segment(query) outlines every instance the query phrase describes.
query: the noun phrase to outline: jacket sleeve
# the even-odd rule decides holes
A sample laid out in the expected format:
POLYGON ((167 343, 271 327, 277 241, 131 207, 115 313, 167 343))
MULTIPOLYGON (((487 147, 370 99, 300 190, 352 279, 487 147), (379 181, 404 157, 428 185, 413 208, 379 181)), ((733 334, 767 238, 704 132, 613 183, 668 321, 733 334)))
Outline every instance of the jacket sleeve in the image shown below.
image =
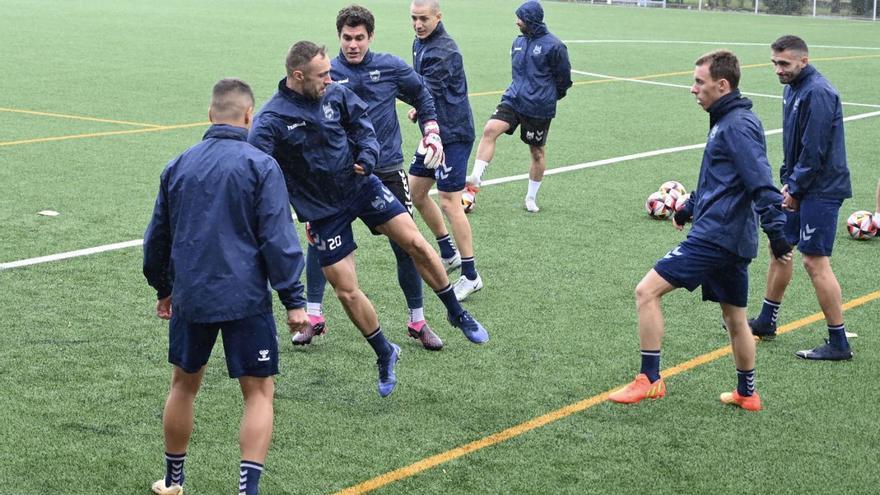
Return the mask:
POLYGON ((256 190, 255 207, 257 218, 257 240, 271 286, 278 294, 280 300, 287 310, 305 307, 306 302, 303 296, 303 284, 299 281, 305 265, 303 254, 287 200, 287 191, 281 171, 277 164, 270 158, 271 166, 266 167, 256 190))
POLYGON ((367 105, 351 91, 347 90, 343 94, 343 104, 346 114, 342 124, 346 130, 350 142, 353 146, 353 154, 357 163, 363 166, 369 175, 378 162, 380 147, 371 121, 367 113, 367 105))
POLYGON ((425 87, 429 90, 432 95, 440 95, 444 94, 448 81, 452 75, 456 61, 461 64, 461 55, 455 52, 451 52, 445 57, 435 56, 427 54, 423 59, 421 65, 421 75, 424 81, 425 87))
POLYGON ((754 205, 754 211, 759 216, 761 227, 769 239, 775 239, 784 236, 783 228, 786 222, 786 218, 781 206, 783 198, 781 192, 774 184, 772 178, 772 171, 766 153, 766 148, 762 129, 758 126, 748 125, 730 129, 726 143, 734 165, 754 205))
POLYGON ((277 132, 277 127, 275 124, 275 120, 271 114, 266 113, 262 113, 257 115, 251 127, 248 137, 248 142, 268 155, 273 156, 278 137, 277 132))
POLYGON ((148 284, 157 291, 157 299, 163 299, 172 294, 173 282, 171 272, 170 261, 172 241, 165 174, 163 173, 151 220, 145 232, 143 248, 144 252, 143 272, 148 284))
POLYGON ((568 89, 572 86, 571 73, 571 67, 566 45, 560 42, 554 51, 553 71, 557 94, 557 100, 563 99, 566 95, 568 89))
POLYGON ((800 199, 816 178, 821 173, 822 163, 828 153, 831 144, 828 138, 828 132, 832 125, 837 102, 837 96, 825 91, 814 91, 806 108, 801 108, 801 114, 803 133, 800 137, 801 150, 796 163, 791 164, 791 173, 786 182, 789 188, 789 193, 794 197, 800 199))
POLYGON ((437 121, 437 115, 433 98, 424 81, 413 69, 400 59, 399 65, 396 69, 397 77, 396 77, 398 92, 397 97, 406 103, 416 108, 420 122, 437 121))

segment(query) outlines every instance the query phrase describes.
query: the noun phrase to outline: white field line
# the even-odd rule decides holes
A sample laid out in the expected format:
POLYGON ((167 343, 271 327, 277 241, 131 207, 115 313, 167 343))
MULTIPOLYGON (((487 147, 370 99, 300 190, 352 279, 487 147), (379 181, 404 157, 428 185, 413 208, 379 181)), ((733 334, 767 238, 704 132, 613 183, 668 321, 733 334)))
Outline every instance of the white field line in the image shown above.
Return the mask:
MULTIPOLYGON (((571 72, 576 74, 596 77, 606 79, 636 83, 676 88, 690 89, 691 86, 679 84, 668 83, 644 79, 638 79, 615 76, 572 69, 571 72)), ((748 96, 776 99, 782 99, 782 96, 778 95, 765 94, 748 92, 742 92, 741 94, 748 96)), ((860 107, 875 108, 880 109, 880 105, 876 104, 871 104, 848 102, 842 102, 843 105, 860 107)))
MULTIPOLYGON (((686 151, 701 149, 705 147, 705 143, 660 149, 566 166, 546 170, 545 175, 552 175, 630 161, 686 151)), ((143 239, 133 240, 51 255, 14 261, 0 264, 0 271, 88 255, 143 245, 143 239)), ((481 181, 481 186, 494 185, 529 179, 528 173, 481 181)), ((844 122, 860 120, 880 116, 880 110, 851 116, 844 118, 844 122)), ((764 132, 766 136, 781 134, 783 129, 773 129, 764 132)), ((437 191, 433 189, 428 194, 435 195, 437 191)))
MULTIPOLYGON (((736 42, 714 41, 697 41, 675 40, 564 40, 563 42, 567 44, 635 44, 675 44, 698 45, 737 46, 757 46, 769 48, 772 42, 754 43, 756 42, 736 42)), ((816 45, 810 44, 811 48, 878 51, 880 47, 847 46, 829 45, 816 45)))

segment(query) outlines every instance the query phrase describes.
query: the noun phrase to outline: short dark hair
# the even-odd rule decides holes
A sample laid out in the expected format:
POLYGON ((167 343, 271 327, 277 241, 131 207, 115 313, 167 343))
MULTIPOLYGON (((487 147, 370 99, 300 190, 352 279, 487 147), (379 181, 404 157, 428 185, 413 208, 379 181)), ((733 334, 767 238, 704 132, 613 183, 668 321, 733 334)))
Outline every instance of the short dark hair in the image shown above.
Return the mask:
POLYGON ((355 27, 363 25, 367 32, 368 36, 372 36, 375 28, 375 20, 373 15, 367 8, 354 4, 340 10, 336 19, 337 35, 341 35, 342 26, 355 27))
POLYGON ((735 54, 726 50, 716 50, 705 54, 695 61, 695 66, 701 66, 709 63, 709 72, 713 80, 726 79, 730 85, 732 90, 737 89, 741 75, 740 64, 735 54))
POLYGON ((286 71, 288 76, 292 75, 295 70, 300 70, 316 56, 319 55, 326 56, 326 51, 325 46, 320 46, 310 41, 304 41, 295 42, 288 51, 285 61, 286 71))
POLYGON ((807 45, 803 39, 794 35, 783 35, 771 44, 771 48, 773 52, 782 52, 788 50, 790 50, 807 54, 809 53, 807 45))
POLYGON ((238 118, 243 115, 248 109, 254 105, 254 96, 251 88, 247 83, 240 79, 236 78, 224 78, 217 82, 213 87, 211 105, 211 112, 214 118, 223 119, 238 118))

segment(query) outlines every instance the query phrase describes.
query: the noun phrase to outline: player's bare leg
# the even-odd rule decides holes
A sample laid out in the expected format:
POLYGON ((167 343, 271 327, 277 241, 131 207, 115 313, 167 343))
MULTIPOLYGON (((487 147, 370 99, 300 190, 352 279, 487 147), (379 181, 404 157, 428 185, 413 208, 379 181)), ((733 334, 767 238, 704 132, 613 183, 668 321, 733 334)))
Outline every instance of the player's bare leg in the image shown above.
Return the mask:
MULTIPOLYGON (((409 179, 412 193, 412 197, 413 203, 419 212, 422 218, 435 237, 445 237, 448 233, 443 217, 443 213, 435 201, 428 194, 430 190, 435 184, 435 180, 431 178, 411 175, 409 179)), ((461 209, 460 202, 459 209, 461 209)))
POLYGON ((256 377, 244 376, 239 379, 240 386, 244 400, 244 413, 241 421, 239 438, 241 454, 241 459, 256 462, 263 464, 267 455, 273 428, 273 413, 274 379, 270 377, 256 377))
POLYGON ((531 162, 529 176, 529 183, 527 193, 525 199, 525 208, 530 212, 537 213, 539 209, 536 203, 537 194, 546 169, 545 146, 538 146, 530 145, 531 162))
POLYGON ((467 179, 467 184, 474 187, 479 188, 483 174, 494 156, 497 139, 510 128, 510 124, 504 121, 496 119, 489 119, 485 125, 483 131, 477 150, 475 163, 471 174, 467 179))
POLYGON ((338 262, 322 268, 327 279, 333 287, 340 302, 349 318, 365 337, 373 333, 379 326, 378 318, 374 307, 359 287, 355 264, 354 252, 350 254, 338 262))
POLYGON ((202 381, 206 367, 203 367, 195 373, 188 373, 178 366, 173 366, 171 386, 166 402, 163 415, 163 424, 166 452, 174 454, 185 453, 193 430, 194 402, 202 381))
POLYGON ((410 215, 400 214, 383 224, 376 227, 375 230, 390 238, 408 253, 414 261, 423 280, 435 291, 443 289, 448 283, 448 277, 441 264, 439 256, 421 234, 410 215))

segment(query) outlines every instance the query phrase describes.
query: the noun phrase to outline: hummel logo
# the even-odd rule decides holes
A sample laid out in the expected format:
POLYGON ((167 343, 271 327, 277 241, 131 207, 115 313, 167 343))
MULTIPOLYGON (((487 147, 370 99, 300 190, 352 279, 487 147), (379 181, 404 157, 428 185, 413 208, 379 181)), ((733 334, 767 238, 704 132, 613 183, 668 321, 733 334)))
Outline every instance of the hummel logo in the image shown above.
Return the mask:
POLYGON ((447 179, 452 171, 450 167, 444 164, 440 164, 442 165, 438 168, 437 175, 438 175, 440 179, 447 179))
POLYGON ((344 79, 334 81, 339 84, 344 84, 349 83, 350 79, 348 78, 344 79))
POLYGON ((664 259, 668 259, 674 256, 679 256, 683 254, 680 250, 680 246, 678 246, 664 256, 664 259))
POLYGON ((269 349, 264 349, 266 350, 262 350, 258 351, 260 356, 260 357, 256 360, 261 362, 268 361, 270 360, 269 355, 269 349))
POLYGON ((801 240, 806 241, 810 240, 812 236, 812 235, 816 230, 816 228, 810 228, 809 224, 806 224, 804 228, 801 232, 801 240), (806 235, 809 234, 811 235, 806 235))
POLYGON ((540 140, 539 141, 543 138, 544 132, 545 131, 536 131, 536 140, 540 140))
POLYGON ((307 125, 307 123, 305 122, 298 122, 300 123, 295 123, 291 125, 288 125, 287 128, 288 131, 291 131, 299 127, 301 127, 307 125))
POLYGON ((514 51, 521 51, 524 49, 521 47, 516 47, 515 46, 514 51))

